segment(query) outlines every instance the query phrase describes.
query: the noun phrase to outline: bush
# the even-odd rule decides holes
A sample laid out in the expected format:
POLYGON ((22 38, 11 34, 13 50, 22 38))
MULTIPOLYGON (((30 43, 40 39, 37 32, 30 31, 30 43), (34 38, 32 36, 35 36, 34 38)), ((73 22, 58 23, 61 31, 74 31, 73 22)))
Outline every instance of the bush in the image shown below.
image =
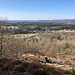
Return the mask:
POLYGON ((75 73, 75 68, 69 69, 71 70, 71 72, 75 73))

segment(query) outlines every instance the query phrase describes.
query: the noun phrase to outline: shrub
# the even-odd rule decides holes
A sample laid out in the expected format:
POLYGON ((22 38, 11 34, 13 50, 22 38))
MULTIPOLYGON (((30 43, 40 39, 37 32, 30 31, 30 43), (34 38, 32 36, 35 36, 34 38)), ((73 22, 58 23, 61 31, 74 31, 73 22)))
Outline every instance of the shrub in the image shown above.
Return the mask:
POLYGON ((75 68, 69 69, 71 70, 71 72, 75 73, 75 68))

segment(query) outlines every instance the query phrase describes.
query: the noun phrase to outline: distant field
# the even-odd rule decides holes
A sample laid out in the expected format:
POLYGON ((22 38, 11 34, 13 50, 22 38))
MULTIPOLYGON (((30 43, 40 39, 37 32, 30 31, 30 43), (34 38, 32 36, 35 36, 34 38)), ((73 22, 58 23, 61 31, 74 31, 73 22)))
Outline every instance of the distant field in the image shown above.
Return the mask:
POLYGON ((14 35, 11 35, 11 37, 21 38, 25 38, 32 37, 37 35, 39 34, 18 34, 14 35))
POLYGON ((28 36, 27 35, 31 36, 34 35, 38 35, 36 34, 16 34, 16 36, 26 36, 24 35, 28 36))
POLYGON ((50 31, 53 32, 75 32, 75 30, 59 30, 57 31, 50 31))
POLYGON ((13 36, 20 36, 18 37, 23 36, 28 36, 39 35, 37 34, 16 34, 14 35, 10 35, 13 36))

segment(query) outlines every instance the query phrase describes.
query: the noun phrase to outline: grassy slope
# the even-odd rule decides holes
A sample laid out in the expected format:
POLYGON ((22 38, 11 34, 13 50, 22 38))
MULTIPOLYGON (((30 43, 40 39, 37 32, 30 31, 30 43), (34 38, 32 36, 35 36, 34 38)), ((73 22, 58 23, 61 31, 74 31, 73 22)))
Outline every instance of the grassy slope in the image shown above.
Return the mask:
POLYGON ((27 62, 14 59, 9 59, 4 58, 0 59, 0 75, 11 75, 9 74, 14 75, 75 75, 75 73, 71 73, 70 71, 66 71, 58 69, 59 68, 53 68, 55 67, 45 65, 38 63, 27 62))

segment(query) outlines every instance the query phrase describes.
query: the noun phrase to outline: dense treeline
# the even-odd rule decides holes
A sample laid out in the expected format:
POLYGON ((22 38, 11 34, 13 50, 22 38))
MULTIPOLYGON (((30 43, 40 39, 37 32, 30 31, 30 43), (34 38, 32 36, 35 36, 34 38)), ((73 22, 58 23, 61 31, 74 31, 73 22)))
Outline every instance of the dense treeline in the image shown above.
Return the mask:
POLYGON ((39 24, 39 22, 35 23, 37 22, 29 23, 23 23, 25 22, 17 23, 12 23, 4 22, 0 22, 0 26, 18 26, 18 29, 6 28, 6 32, 7 31, 14 34, 24 34, 33 33, 45 31, 50 32, 48 31, 52 31, 55 30, 53 31, 61 30, 65 30, 63 29, 70 30, 75 30, 75 24, 66 24, 52 23, 44 23, 40 22, 39 24))

